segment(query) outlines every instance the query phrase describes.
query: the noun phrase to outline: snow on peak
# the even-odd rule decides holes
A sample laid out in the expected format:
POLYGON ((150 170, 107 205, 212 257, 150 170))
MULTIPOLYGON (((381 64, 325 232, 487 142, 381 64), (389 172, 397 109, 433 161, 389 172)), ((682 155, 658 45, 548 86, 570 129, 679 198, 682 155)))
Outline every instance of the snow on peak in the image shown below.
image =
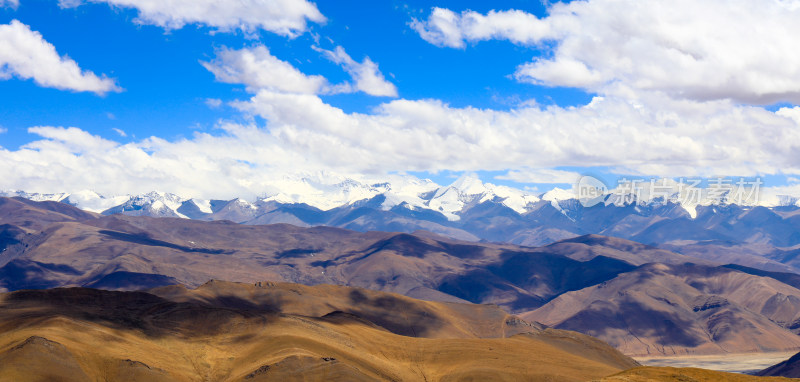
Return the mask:
MULTIPOLYGON (((567 217, 579 216, 582 207, 574 190, 555 188, 537 196, 525 190, 483 182, 476 174, 466 173, 445 187, 428 180, 405 174, 392 174, 374 178, 364 176, 348 177, 322 171, 273 178, 261 197, 255 200, 233 199, 238 205, 256 214, 264 201, 284 204, 303 203, 325 211, 381 196, 380 208, 387 211, 399 205, 414 210, 431 210, 439 212, 452 221, 458 221, 463 213, 478 204, 487 202, 500 203, 520 214, 527 212, 538 202, 547 201, 567 217)), ((203 199, 195 199, 165 192, 155 191, 139 195, 104 196, 90 190, 67 193, 29 193, 22 191, 0 191, 0 196, 18 196, 37 201, 57 201, 67 203, 82 209, 97 212, 136 214, 149 214, 155 216, 186 217, 177 210, 187 212, 195 209, 180 209, 187 203, 195 205, 200 212, 213 215, 212 201, 203 199)), ((697 206, 737 204, 736 194, 719 190, 711 198, 709 189, 698 192, 692 191, 687 184, 670 179, 655 179, 651 181, 638 182, 634 185, 620 183, 615 189, 607 191, 604 205, 634 205, 646 214, 649 210, 646 206, 668 203, 680 205, 693 217, 697 216, 697 206)), ((783 206, 800 206, 800 198, 787 195, 800 194, 800 184, 761 190, 757 204, 768 207, 783 206)))
POLYGON ((211 205, 211 201, 209 200, 205 200, 193 198, 191 201, 201 212, 209 214, 214 212, 213 211, 211 205))
POLYGON ((466 195, 479 195, 484 193, 488 190, 484 184, 477 175, 473 174, 464 174, 451 184, 447 187, 458 190, 461 194, 466 195))
POLYGON ((571 189, 564 189, 556 187, 549 191, 542 194, 541 199, 546 201, 555 202, 573 199, 576 199, 576 193, 571 189))
POLYGON ((157 191, 153 191, 146 194, 136 196, 131 199, 132 204, 139 206, 145 206, 149 205, 156 209, 164 208, 168 208, 172 210, 177 210, 184 201, 188 200, 187 198, 183 198, 175 194, 157 191))
POLYGON ((24 191, 18 190, 9 190, 7 191, 0 191, 0 196, 13 197, 20 197, 34 201, 53 201, 60 202, 70 195, 67 193, 29 193, 24 191))
POLYGON ((575 204, 568 202, 578 198, 577 197, 574 191, 556 187, 551 190, 546 192, 542 194, 541 199, 545 201, 550 202, 550 205, 566 216, 571 218, 568 211, 567 212, 563 205, 575 204))
POLYGON ((502 199, 502 204, 521 214, 527 212, 529 206, 541 200, 535 195, 526 192, 522 190, 506 186, 487 184, 487 187, 492 195, 491 199, 488 198, 488 195, 484 197, 484 200, 490 200, 498 197, 502 199))
POLYGON ((519 213, 525 213, 529 205, 539 201, 538 197, 521 190, 505 186, 500 186, 489 183, 483 183, 475 174, 465 174, 448 186, 439 188, 427 203, 428 207, 445 215, 449 220, 454 221, 461 220, 459 215, 468 205, 490 201, 497 201, 519 213))
MULTIPOLYGON (((237 205, 243 208, 250 209, 257 209, 257 206, 245 200, 240 198, 236 198, 233 202, 237 205)), ((210 204, 209 206, 209 211, 210 209, 210 204)))
POLYGON ((273 191, 260 198, 264 202, 272 201, 280 203, 304 203, 323 210, 329 210, 343 205, 347 205, 362 200, 371 198, 390 189, 388 184, 371 184, 348 178, 339 178, 327 174, 323 176, 285 177, 274 182, 273 191))
POLYGON ((64 201, 73 206, 86 210, 98 213, 102 212, 106 210, 124 203, 132 198, 128 195, 114 196, 109 197, 103 196, 94 191, 88 190, 84 190, 72 193, 71 193, 64 201))

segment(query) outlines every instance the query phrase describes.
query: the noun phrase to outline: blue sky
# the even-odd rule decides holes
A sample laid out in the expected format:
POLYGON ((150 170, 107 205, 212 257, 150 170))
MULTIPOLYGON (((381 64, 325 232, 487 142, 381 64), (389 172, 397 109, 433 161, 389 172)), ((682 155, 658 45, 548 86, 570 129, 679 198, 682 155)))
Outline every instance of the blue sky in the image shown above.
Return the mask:
MULTIPOLYGON (((10 64, 23 48, 0 47, 0 109, 0 159, 6 168, 0 188, 75 188, 87 181, 87 188, 98 188, 110 173, 123 174, 138 166, 134 184, 169 186, 168 178, 180 184, 185 170, 169 168, 166 160, 231 164, 219 170, 253 193, 260 183, 245 178, 306 171, 326 171, 372 177, 405 172, 443 183, 464 172, 475 172, 488 182, 540 189, 566 185, 571 174, 590 172, 612 181, 619 176, 765 176, 770 186, 791 186, 800 166, 796 153, 800 86, 797 69, 775 68, 762 62, 776 60, 788 66, 799 60, 784 35, 766 41, 770 33, 792 34, 791 17, 798 9, 792 1, 758 7, 756 2, 737 1, 730 13, 720 0, 697 6, 687 0, 660 14, 657 5, 599 0, 546 4, 540 1, 359 1, 251 0, 232 26, 220 25, 220 14, 180 14, 182 0, 168 0, 155 17, 136 0, 60 1, 0 0, 0 25, 12 25, 15 19, 30 31, 8 27, 7 39, 22 33, 39 33, 43 44, 51 44, 62 61, 72 60, 83 70, 122 90, 82 91, 63 85, 42 85, 32 73, 48 71, 41 65, 26 71, 10 64), (270 65, 290 66, 304 78, 328 84, 312 91, 258 79, 258 70, 270 70, 266 64, 247 69, 237 59, 263 48, 270 65), (287 33, 246 19, 253 10, 277 5, 306 9, 290 20, 304 23, 287 33), (326 54, 339 48, 350 58, 355 71, 377 64, 371 78, 394 93, 381 94, 361 86, 345 64, 326 54), (245 126, 254 129, 259 146, 240 151, 237 142, 245 126), (767 31, 743 37, 729 26, 745 23, 761 25, 767 31), (113 156, 124 169, 104 168, 93 173, 92 162, 113 156), (95 152, 73 141, 92 135, 107 152, 95 152), (31 162, 45 167, 55 160, 63 171, 43 176, 31 162), (208 66, 239 71, 226 80, 208 66), (319 112, 311 125, 301 114, 317 107, 319 112), (230 151, 206 156, 223 142, 230 151), (128 162, 144 156, 150 155, 137 165, 128 162), (338 85, 347 85, 349 90, 329 90, 338 85), (158 16, 176 22, 167 26, 158 16)), ((209 166, 193 166, 193 177, 215 177, 209 166)), ((195 178, 197 193, 209 193, 195 178)))
MULTIPOLYGON (((424 17, 430 10, 431 2, 369 1, 317 2, 319 9, 329 20, 323 25, 311 25, 309 32, 291 40, 265 31, 255 37, 237 33, 213 33, 213 28, 194 25, 170 31, 155 26, 134 24, 137 13, 135 9, 115 9, 104 4, 89 4, 73 9, 61 9, 55 1, 23 1, 17 9, 4 8, 0 24, 17 19, 39 32, 62 53, 75 60, 85 69, 114 78, 125 91, 100 97, 90 93, 78 93, 38 87, 29 80, 0 81, 1 121, 8 132, 2 138, 3 147, 13 149, 32 140, 26 128, 39 125, 76 126, 105 138, 120 139, 112 128, 118 128, 136 137, 156 136, 174 138, 190 135, 195 128, 211 128, 219 118, 237 118, 237 113, 225 109, 211 110, 204 101, 209 98, 232 100, 241 96, 243 86, 219 83, 198 61, 212 59, 219 47, 239 48, 261 43, 269 47, 273 54, 306 72, 324 75, 333 82, 345 80, 347 74, 312 49, 316 35, 321 36, 319 45, 325 48, 343 45, 353 57, 369 56, 398 87, 400 96, 411 99, 435 98, 445 100, 453 106, 507 109, 529 99, 562 105, 574 105, 587 103, 591 96, 579 89, 553 88, 520 83, 508 77, 519 63, 528 60, 536 53, 536 49, 516 47, 499 42, 468 50, 444 50, 426 43, 407 25, 413 17, 424 17)), ((359 94, 344 94, 324 97, 325 101, 346 111, 366 112, 384 99, 359 94)), ((522 6, 541 15, 545 8, 538 2, 508 2, 491 3, 498 8, 522 6)), ((440 5, 487 11, 493 8, 478 2, 444 2, 440 5)))

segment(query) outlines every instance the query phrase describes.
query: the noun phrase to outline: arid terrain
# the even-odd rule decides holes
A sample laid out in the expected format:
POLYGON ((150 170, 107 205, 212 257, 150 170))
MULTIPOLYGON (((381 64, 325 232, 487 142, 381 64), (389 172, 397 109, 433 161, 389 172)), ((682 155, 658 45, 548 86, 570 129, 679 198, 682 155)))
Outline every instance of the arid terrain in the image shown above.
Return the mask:
POLYGON ((140 290, 176 284, 196 287, 214 278, 248 283, 269 280, 310 285, 328 284, 352 286, 390 292, 424 300, 498 305, 507 312, 557 328, 577 331, 598 337, 629 355, 645 356, 785 351, 800 350, 800 338, 795 334, 800 326, 800 276, 704 261, 619 238, 591 235, 570 239, 542 247, 525 247, 508 244, 463 242, 427 233, 358 232, 328 227, 303 228, 286 224, 244 225, 223 221, 208 222, 184 219, 92 214, 62 203, 34 202, 19 198, 0 198, 0 287, 7 291, 61 287, 86 287, 113 290, 140 290))
POLYGON ((395 294, 331 285, 306 286, 286 283, 260 282, 251 284, 211 281, 193 290, 180 286, 161 287, 145 292, 123 292, 73 288, 13 292, 0 295, 0 381, 314 381, 453 381, 457 380, 638 381, 650 380, 755 381, 759 378, 704 370, 640 367, 635 361, 597 339, 574 332, 547 328, 507 314, 495 306, 421 301, 395 294))
POLYGON ((573 332, 549 329, 529 324, 492 306, 426 302, 398 295, 353 288, 324 285, 314 287, 266 282, 255 285, 212 281, 192 291, 180 286, 160 288, 147 293, 103 291, 80 288, 61 288, 42 291, 19 291, 0 296, 0 381, 54 380, 174 380, 178 381, 287 380, 446 380, 481 379, 506 380, 543 379, 573 381, 595 379, 636 366, 636 362, 598 340, 573 332))
POLYGON ((0 299, 0 380, 168 380, 191 381, 246 380, 551 380, 556 381, 613 380, 751 380, 747 377, 705 370, 642 368, 625 354, 654 355, 697 353, 787 351, 800 348, 800 338, 793 332, 800 308, 800 284, 793 275, 704 262, 692 263, 683 255, 620 239, 590 235, 535 248, 506 244, 461 242, 427 233, 358 232, 326 227, 304 228, 286 225, 247 226, 229 222, 91 214, 60 203, 1 198, 2 284, 7 291, 0 299))

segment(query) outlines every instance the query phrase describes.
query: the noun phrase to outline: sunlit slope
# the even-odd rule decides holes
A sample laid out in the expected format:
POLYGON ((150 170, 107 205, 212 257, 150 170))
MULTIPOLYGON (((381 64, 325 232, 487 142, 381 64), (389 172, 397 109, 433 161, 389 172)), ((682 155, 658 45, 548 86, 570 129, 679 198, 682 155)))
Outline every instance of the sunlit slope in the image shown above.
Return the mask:
POLYGON ((639 382, 662 381, 687 382, 759 382, 757 381, 770 382, 797 381, 796 379, 792 379, 780 377, 759 377, 741 374, 720 372, 695 368, 648 367, 638 367, 601 379, 602 382, 639 382))
POLYGON ((397 295, 344 287, 306 287, 290 284, 264 284, 260 287, 215 281, 195 290, 162 288, 153 293, 103 291, 78 288, 11 292, 0 297, 0 381, 76 380, 276 381, 297 380, 485 380, 529 380, 546 379, 572 381, 596 379, 636 366, 635 362, 600 341, 572 332, 539 328, 504 314, 497 307, 424 302, 397 295), (431 317, 409 327, 402 324, 405 317, 431 317), (397 334, 413 327, 415 333, 397 334), (385 327, 375 323, 382 315, 385 327))

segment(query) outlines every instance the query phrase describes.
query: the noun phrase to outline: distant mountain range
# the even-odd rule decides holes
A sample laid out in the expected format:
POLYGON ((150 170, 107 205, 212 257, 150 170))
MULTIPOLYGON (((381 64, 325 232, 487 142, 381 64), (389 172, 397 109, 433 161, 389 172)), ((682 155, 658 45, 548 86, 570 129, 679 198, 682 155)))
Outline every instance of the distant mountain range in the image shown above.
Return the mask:
POLYGON ((202 200, 160 192, 134 196, 105 197, 92 192, 52 194, 34 194, 18 191, 2 193, 38 201, 56 201, 106 215, 119 214, 132 216, 175 217, 207 221, 227 220, 248 225, 286 223, 301 227, 330 226, 365 232, 370 231, 414 232, 425 231, 460 240, 502 242, 528 246, 539 246, 582 235, 595 234, 618 237, 656 246, 676 252, 721 263, 734 263, 770 271, 800 272, 800 208, 796 198, 783 197, 773 206, 744 206, 711 199, 688 205, 677 194, 667 197, 635 200, 621 204, 618 195, 607 194, 603 202, 590 207, 583 206, 571 190, 555 189, 543 194, 536 194, 513 188, 483 183, 477 177, 465 176, 447 186, 439 186, 432 182, 408 178, 394 184, 368 184, 345 178, 324 179, 304 178, 285 180, 272 193, 252 201, 242 199, 222 200, 202 200))
POLYGON ((25 198, 0 198, 0 291, 74 286, 116 290, 138 290, 177 284, 195 287, 213 279, 247 282, 270 280, 310 285, 337 284, 395 293, 424 300, 498 305, 508 312, 557 328, 579 331, 600 338, 628 354, 692 354, 800 349, 800 276, 697 258, 623 239, 596 235, 583 235, 536 248, 503 243, 466 242, 422 231, 412 234, 380 231, 360 232, 325 226, 305 228, 287 224, 253 225, 174 218, 95 214, 58 202, 34 202, 25 198))

